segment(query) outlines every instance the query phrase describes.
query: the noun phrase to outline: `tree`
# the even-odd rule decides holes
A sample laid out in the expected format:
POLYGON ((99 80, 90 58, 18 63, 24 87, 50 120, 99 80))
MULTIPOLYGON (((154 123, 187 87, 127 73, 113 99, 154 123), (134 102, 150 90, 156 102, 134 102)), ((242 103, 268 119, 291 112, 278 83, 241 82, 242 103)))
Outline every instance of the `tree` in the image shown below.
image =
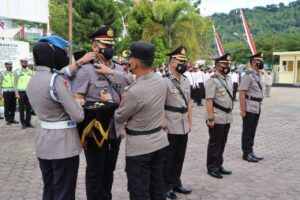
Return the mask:
POLYGON ((171 50, 176 48, 181 44, 187 47, 189 56, 192 60, 199 56, 200 48, 195 33, 195 28, 191 22, 187 20, 186 16, 195 11, 194 7, 190 6, 189 2, 183 0, 179 1, 161 0, 154 3, 152 11, 153 15, 153 21, 143 30, 142 38, 148 41, 152 41, 158 37, 162 39, 167 49, 171 50))

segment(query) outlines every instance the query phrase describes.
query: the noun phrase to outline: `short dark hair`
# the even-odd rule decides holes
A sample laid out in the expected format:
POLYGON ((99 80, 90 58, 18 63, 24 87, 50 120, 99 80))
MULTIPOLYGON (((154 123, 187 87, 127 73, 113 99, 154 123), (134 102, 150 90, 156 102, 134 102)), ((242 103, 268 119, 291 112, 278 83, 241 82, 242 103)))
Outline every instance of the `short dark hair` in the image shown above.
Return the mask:
POLYGON ((140 64, 142 68, 151 68, 153 63, 153 60, 143 60, 135 58, 139 61, 139 65, 140 64))

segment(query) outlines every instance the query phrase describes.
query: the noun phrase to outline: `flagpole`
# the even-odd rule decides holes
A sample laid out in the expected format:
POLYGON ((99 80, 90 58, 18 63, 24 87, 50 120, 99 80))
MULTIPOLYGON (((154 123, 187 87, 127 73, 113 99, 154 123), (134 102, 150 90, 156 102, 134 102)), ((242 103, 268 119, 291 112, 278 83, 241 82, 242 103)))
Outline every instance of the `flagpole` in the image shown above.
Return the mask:
POLYGON ((73 39, 72 26, 73 26, 72 23, 72 0, 68 0, 68 18, 69 22, 68 33, 68 39, 70 43, 69 50, 70 56, 69 54, 70 58, 70 64, 72 61, 72 43, 73 39))
POLYGON ((249 47, 250 47, 252 54, 253 55, 257 53, 256 50, 254 42, 252 37, 248 26, 243 13, 242 9, 240 9, 240 15, 242 19, 243 23, 243 25, 246 35, 249 47))

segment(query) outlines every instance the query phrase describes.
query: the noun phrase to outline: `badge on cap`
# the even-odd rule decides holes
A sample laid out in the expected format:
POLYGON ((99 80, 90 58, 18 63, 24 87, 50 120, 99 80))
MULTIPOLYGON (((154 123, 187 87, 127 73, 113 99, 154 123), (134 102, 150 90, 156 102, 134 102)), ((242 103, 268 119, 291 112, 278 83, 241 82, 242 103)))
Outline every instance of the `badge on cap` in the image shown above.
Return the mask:
POLYGON ((181 50, 181 54, 185 55, 186 54, 186 50, 184 48, 181 50))
POLYGON ((107 36, 112 37, 114 36, 114 32, 112 28, 109 28, 107 32, 107 36))
POLYGON ((229 61, 231 61, 231 58, 229 54, 227 57, 228 62, 229 61))

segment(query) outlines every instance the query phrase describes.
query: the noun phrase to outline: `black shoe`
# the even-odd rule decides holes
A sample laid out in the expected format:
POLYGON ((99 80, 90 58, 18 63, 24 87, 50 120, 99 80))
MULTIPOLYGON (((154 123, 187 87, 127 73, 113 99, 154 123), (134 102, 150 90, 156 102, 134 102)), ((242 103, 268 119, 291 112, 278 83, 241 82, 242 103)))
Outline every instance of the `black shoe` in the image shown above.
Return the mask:
POLYGON ((178 187, 174 186, 174 191, 182 194, 190 194, 192 191, 193 190, 189 188, 185 188, 182 186, 178 187))
POLYGON ((26 125, 22 125, 22 129, 26 129, 26 125))
POLYGON ((220 172, 216 171, 218 172, 210 171, 208 171, 208 174, 211 176, 215 178, 222 179, 223 177, 220 172))
POLYGON ((251 156, 257 160, 259 161, 265 159, 262 157, 260 157, 256 155, 253 153, 251 153, 251 156))
POLYGON ((232 174, 232 171, 227 170, 222 167, 219 169, 219 172, 224 175, 228 175, 232 174))
POLYGON ((13 120, 9 123, 16 124, 20 123, 19 122, 15 120, 13 120))
POLYGON ((165 196, 170 199, 177 199, 177 197, 174 191, 172 190, 168 190, 170 191, 166 192, 165 196))
POLYGON ((12 124, 8 121, 7 120, 6 125, 10 125, 12 124))
POLYGON ((27 125, 25 126, 29 128, 33 128, 35 127, 31 124, 27 124, 29 125, 27 125))
POLYGON ((247 154, 249 155, 244 155, 243 158, 243 160, 245 160, 249 162, 258 162, 258 160, 254 158, 251 154, 247 154))

